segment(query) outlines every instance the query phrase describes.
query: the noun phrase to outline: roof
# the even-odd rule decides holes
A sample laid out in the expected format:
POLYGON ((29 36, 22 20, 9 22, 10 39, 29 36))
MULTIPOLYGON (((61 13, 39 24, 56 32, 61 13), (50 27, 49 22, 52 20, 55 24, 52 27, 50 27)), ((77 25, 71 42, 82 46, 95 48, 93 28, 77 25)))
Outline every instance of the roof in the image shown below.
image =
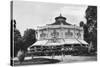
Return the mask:
POLYGON ((64 19, 65 21, 66 19, 66 17, 63 17, 61 13, 60 16, 56 17, 55 20, 59 19, 60 18, 64 19))
POLYGON ((55 22, 49 25, 62 25, 60 24, 67 25, 72 25, 66 22, 56 22, 58 21, 55 22))
POLYGON ((60 24, 67 25, 72 25, 66 22, 66 17, 63 17, 60 13, 60 16, 56 17, 55 18, 55 22, 49 25, 62 25, 60 24))
POLYGON ((65 44, 67 45, 67 44, 69 45, 69 44, 86 44, 87 45, 88 43, 83 40, 79 40, 79 41, 75 39, 58 39, 57 41, 54 42, 51 39, 50 40, 40 40, 36 42, 34 44, 29 47, 30 49, 32 46, 58 46, 58 45, 64 45, 65 44), (80 41, 80 42, 79 42, 80 41))
POLYGON ((79 40, 75 39, 65 39, 65 44, 88 44, 86 41, 78 39, 79 40))

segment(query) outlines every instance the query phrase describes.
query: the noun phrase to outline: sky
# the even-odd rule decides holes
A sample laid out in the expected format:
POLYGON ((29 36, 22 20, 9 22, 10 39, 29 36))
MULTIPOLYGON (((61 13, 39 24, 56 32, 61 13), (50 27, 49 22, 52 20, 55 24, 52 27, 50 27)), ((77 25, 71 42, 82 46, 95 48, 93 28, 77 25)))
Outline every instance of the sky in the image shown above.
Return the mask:
POLYGON ((37 26, 43 26, 47 24, 50 24, 55 22, 55 17, 59 16, 61 12, 62 16, 63 16, 67 18, 66 22, 67 22, 73 25, 75 24, 75 25, 79 26, 80 21, 84 21, 82 22, 86 23, 85 14, 86 8, 87 10, 87 5, 80 5, 68 4, 52 3, 39 2, 23 1, 14 1, 13 4, 13 19, 17 20, 16 21, 16 27, 21 33, 21 35, 23 35, 25 30, 28 29, 33 28, 31 29, 36 29, 37 26))

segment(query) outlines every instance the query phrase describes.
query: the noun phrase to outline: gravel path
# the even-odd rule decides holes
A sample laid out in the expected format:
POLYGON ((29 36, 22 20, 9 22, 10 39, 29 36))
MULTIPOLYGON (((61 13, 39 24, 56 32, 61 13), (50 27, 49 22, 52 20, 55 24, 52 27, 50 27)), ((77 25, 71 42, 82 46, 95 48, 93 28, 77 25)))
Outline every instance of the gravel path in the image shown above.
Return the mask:
MULTIPOLYGON (((77 62, 90 61, 97 61, 97 57, 95 56, 75 56, 67 55, 65 56, 53 56, 55 57, 47 56, 42 56, 34 57, 35 59, 38 58, 38 59, 40 58, 51 59, 49 60, 54 59, 61 61, 56 63, 68 63, 77 62)), ((25 61, 33 59, 31 58, 33 57, 27 57, 26 56, 25 61)), ((14 58, 14 61, 18 61, 18 59, 16 58, 14 58)), ((30 65, 33 65, 36 63, 33 62, 34 63, 30 65)), ((37 62, 36 65, 37 64, 38 64, 37 62)), ((27 65, 26 63, 25 65, 27 65)), ((44 61, 45 61, 45 60, 44 59, 44 61)), ((32 61, 30 61, 30 62, 31 62, 32 61)), ((28 63, 28 65, 29 65, 29 64, 28 63)), ((24 67, 25 67, 25 66, 24 65, 24 67)))

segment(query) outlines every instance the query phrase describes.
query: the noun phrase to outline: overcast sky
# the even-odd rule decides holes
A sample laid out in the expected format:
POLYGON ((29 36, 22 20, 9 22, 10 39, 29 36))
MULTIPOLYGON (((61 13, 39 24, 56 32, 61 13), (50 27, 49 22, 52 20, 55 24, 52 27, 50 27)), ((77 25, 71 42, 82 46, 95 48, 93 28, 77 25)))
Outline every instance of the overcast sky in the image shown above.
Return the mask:
POLYGON ((60 15, 60 13, 65 17, 68 19, 66 21, 71 24, 76 24, 78 26, 80 21, 84 21, 85 24, 86 22, 85 15, 85 11, 87 8, 87 6, 85 5, 78 5, 66 4, 50 3, 35 2, 21 1, 14 1, 13 6, 13 18, 15 19, 17 24, 16 23, 17 28, 21 33, 22 36, 23 34, 26 29, 33 28, 33 29, 37 27, 38 26, 42 26, 44 25, 53 23, 55 20, 54 18, 60 15))

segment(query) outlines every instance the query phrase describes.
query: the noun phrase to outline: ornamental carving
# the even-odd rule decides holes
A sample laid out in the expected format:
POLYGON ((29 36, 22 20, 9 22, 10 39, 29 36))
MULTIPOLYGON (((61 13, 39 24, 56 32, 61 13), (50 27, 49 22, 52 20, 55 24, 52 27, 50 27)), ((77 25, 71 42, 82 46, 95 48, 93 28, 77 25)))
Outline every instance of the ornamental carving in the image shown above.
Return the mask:
POLYGON ((59 32, 55 31, 57 30, 52 30, 54 31, 51 33, 51 35, 53 38, 57 38, 59 36, 59 32))

